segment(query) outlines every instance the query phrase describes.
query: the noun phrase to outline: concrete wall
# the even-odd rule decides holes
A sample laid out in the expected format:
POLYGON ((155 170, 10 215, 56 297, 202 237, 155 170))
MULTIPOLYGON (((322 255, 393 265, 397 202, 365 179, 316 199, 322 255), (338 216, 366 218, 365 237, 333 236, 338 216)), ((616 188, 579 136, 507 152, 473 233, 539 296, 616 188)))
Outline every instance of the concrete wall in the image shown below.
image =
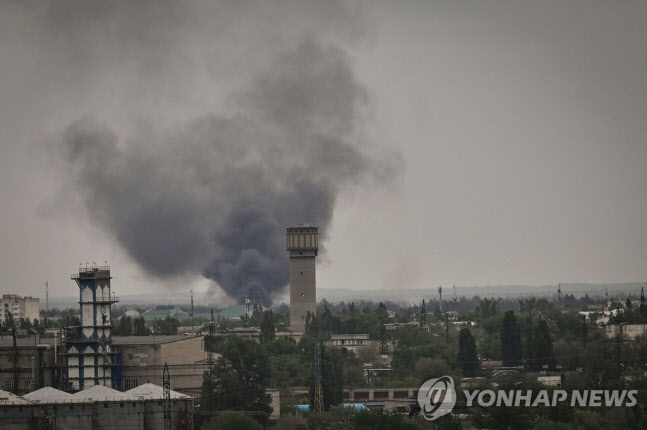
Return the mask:
MULTIPOLYGON (((13 391, 17 394, 25 394, 31 391, 32 377, 32 364, 31 357, 36 356, 36 347, 24 347, 22 346, 17 348, 18 352, 17 366, 18 368, 18 384, 13 391)), ((5 388, 10 386, 6 385, 14 380, 14 363, 13 348, 0 348, 0 389, 6 389, 6 391, 12 391, 5 388)))
POLYGON ((316 283, 315 258, 314 254, 308 256, 292 255, 299 253, 291 252, 290 261, 290 301, 291 329, 296 332, 303 332, 305 328, 305 317, 308 311, 314 313, 316 308, 316 283))
MULTIPOLYGON (((204 350, 204 344, 203 337, 189 337, 175 341, 161 344, 131 345, 119 345, 117 349, 121 352, 122 364, 122 379, 137 379, 137 386, 149 382, 162 386, 163 371, 164 363, 168 363, 172 389, 193 396, 200 395, 203 374, 207 367, 206 360, 208 355, 204 350)), ((214 353, 215 359, 219 356, 214 353)))
POLYGON ((92 430, 112 430, 116 429, 123 430, 139 430, 144 429, 144 414, 145 408, 142 402, 115 402, 95 403, 92 423, 92 430))
MULTIPOLYGON (((45 414, 55 416, 57 429, 70 430, 159 430, 164 428, 163 405, 162 401, 154 400, 134 400, 121 402, 92 402, 60 403, 45 405, 0 405, 0 430, 45 430, 45 414)), ((187 416, 186 412, 192 408, 192 400, 172 400, 172 408, 174 429, 186 428, 187 416)))
POLYGON ((34 421, 32 418, 32 411, 30 407, 6 406, 0 404, 0 429, 5 430, 30 430, 34 429, 34 421))

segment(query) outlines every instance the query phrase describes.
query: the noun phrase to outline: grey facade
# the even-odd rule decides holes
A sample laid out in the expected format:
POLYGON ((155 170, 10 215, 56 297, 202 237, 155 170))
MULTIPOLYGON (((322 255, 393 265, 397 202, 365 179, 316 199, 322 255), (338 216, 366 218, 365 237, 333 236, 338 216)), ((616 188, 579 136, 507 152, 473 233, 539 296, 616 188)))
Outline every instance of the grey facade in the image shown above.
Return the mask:
POLYGON ((305 320, 307 312, 315 313, 316 307, 316 257, 318 253, 318 227, 300 225, 287 228, 287 248, 290 258, 290 304, 291 328, 293 332, 303 332, 305 328, 305 320))

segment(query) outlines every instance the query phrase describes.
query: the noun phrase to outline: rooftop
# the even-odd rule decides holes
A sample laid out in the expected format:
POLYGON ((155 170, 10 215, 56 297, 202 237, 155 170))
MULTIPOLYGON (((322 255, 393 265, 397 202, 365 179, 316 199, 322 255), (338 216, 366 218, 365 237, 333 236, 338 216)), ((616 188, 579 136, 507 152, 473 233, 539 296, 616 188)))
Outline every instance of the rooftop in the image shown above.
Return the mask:
POLYGON ((160 336, 112 336, 113 345, 117 346, 122 345, 146 345, 163 344, 168 343, 199 337, 201 336, 196 335, 190 336, 184 335, 164 335, 160 336))
POLYGON ((113 389, 100 385, 96 385, 84 390, 76 393, 72 395, 72 399, 95 400, 101 401, 112 400, 120 400, 129 399, 129 396, 123 393, 113 389))
POLYGON ((50 387, 44 387, 42 388, 24 395, 24 398, 30 401, 40 403, 45 403, 60 402, 68 400, 73 399, 73 395, 69 393, 50 387))
MULTIPOLYGON (((37 345, 46 345, 53 346, 54 342, 54 337, 45 337, 37 338, 33 336, 29 336, 27 337, 17 337, 16 342, 17 347, 33 347, 37 345)), ((0 348, 4 348, 13 347, 13 341, 12 336, 8 336, 0 336, 0 348)))
MULTIPOLYGON (((144 399, 164 399, 164 389, 157 385, 151 383, 147 383, 136 387, 124 393, 132 397, 138 397, 144 399)), ((171 390, 170 391, 170 399, 190 399, 191 397, 181 393, 171 390)))
POLYGON ((0 405, 7 404, 28 404, 32 403, 27 400, 26 400, 21 397, 9 392, 2 390, 0 390, 0 405))
POLYGON ((190 317, 189 313, 181 310, 172 306, 157 306, 142 313, 140 317, 143 317, 148 324, 156 320, 160 320, 170 316, 179 320, 182 320, 190 317))

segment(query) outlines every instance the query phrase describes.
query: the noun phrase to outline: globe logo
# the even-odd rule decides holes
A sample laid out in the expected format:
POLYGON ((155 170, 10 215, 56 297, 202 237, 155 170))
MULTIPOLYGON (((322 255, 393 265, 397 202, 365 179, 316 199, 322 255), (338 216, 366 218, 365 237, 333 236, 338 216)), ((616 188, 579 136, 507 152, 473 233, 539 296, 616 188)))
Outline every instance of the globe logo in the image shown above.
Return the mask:
POLYGON ((422 413, 425 419, 432 421, 451 412, 456 402, 456 395, 453 378, 449 376, 443 376, 439 378, 430 379, 423 383, 418 392, 418 402, 422 413))

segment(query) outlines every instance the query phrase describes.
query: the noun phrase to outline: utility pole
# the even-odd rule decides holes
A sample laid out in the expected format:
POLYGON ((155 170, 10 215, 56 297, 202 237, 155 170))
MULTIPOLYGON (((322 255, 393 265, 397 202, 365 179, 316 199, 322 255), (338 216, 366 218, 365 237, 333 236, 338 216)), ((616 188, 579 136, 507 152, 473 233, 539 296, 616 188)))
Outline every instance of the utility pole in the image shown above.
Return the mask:
POLYGON ((557 291, 558 293, 558 299, 559 309, 562 309, 562 299, 561 282, 560 284, 559 282, 557 291))
POLYGON ((190 315, 192 319, 194 315, 194 304, 193 291, 192 289, 190 290, 191 296, 191 310, 190 315))
POLYGON ((16 394, 18 393, 18 368, 19 364, 18 362, 19 358, 17 344, 17 339, 16 328, 14 327, 12 332, 13 346, 13 388, 11 391, 16 394))
POLYGON ((642 316, 644 320, 647 316, 647 305, 644 292, 644 287, 641 287, 640 306, 639 308, 641 316, 642 316))
POLYGON ((170 395, 170 376, 167 362, 165 363, 163 373, 163 387, 164 403, 163 407, 164 421, 164 430, 172 430, 172 415, 170 395))
POLYGON ((42 414, 42 418, 44 422, 46 430, 56 430, 56 408, 52 407, 44 406, 42 414))
POLYGON ((381 319, 380 324, 381 322, 380 329, 380 353, 383 354, 387 354, 388 352, 388 348, 386 338, 386 329, 385 325, 384 316, 381 316, 380 319, 381 319))
MULTIPOLYGON (((209 326, 209 344, 207 352, 207 362, 210 373, 213 371, 214 363, 214 359, 212 350, 214 339, 215 334, 215 330, 214 315, 213 308, 211 308, 211 320, 209 326)), ((213 373, 212 376, 213 378, 213 373)))
POLYGON ((247 328, 249 326, 249 322, 250 310, 251 300, 249 296, 246 296, 245 299, 246 312, 245 315, 245 324, 247 328))
POLYGON ((425 305, 425 301, 423 298, 420 314, 420 318, 419 325, 421 330, 427 330, 427 317, 425 305))
POLYGON ((314 412, 320 413, 324 411, 322 383, 321 353, 321 346, 318 334, 315 340, 314 362, 315 372, 315 380, 314 403, 314 412))
POLYGON ((47 328, 48 316, 48 282, 47 279, 45 283, 46 302, 45 319, 44 317, 45 328, 47 328))

